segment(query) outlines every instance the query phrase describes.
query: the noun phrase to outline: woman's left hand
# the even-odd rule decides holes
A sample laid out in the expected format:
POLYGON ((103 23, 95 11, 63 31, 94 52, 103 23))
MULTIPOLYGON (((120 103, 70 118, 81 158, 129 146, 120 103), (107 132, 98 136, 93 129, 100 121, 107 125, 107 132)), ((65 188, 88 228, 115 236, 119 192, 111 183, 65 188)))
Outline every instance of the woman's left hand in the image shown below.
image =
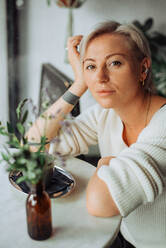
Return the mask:
POLYGON ((113 158, 116 158, 113 156, 109 156, 107 157, 103 157, 100 159, 99 160, 97 165, 97 169, 98 169, 103 165, 109 165, 110 160, 113 158))

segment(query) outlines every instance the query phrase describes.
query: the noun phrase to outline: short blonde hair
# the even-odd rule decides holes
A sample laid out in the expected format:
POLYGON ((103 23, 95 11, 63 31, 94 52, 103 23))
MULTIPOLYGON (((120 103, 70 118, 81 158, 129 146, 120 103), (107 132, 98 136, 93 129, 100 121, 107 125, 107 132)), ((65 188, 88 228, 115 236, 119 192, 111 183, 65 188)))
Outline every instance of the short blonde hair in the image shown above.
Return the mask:
MULTIPOLYGON (((151 61, 151 53, 150 49, 149 44, 143 33, 132 24, 121 24, 117 22, 113 21, 108 21, 100 24, 96 27, 86 36, 82 39, 80 46, 80 54, 81 62, 83 62, 83 59, 87 48, 90 42, 91 41, 95 38, 103 34, 118 34, 123 36, 126 37, 136 58, 141 62, 144 57, 148 57, 151 61)), ((148 73, 144 83, 144 89, 154 91, 154 87, 152 79, 152 67, 150 66, 149 70, 148 68, 148 73)))

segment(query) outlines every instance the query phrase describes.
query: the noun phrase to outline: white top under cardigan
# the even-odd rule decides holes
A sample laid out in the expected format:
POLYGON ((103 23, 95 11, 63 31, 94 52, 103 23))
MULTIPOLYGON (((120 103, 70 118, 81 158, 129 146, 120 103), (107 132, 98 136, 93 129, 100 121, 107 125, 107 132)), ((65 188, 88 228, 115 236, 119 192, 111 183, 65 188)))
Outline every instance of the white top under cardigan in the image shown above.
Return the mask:
POLYGON ((112 159, 109 166, 102 166, 98 172, 98 176, 106 183, 113 198, 122 216, 121 232, 128 241, 138 248, 166 248, 166 191, 165 187, 166 179, 166 106, 164 106, 155 113, 149 124, 140 134, 136 142, 129 147, 125 144, 122 137, 123 125, 119 117, 113 109, 104 109, 96 104, 76 118, 70 121, 71 125, 70 129, 72 134, 61 130, 59 135, 61 140, 61 144, 52 144, 50 147, 50 154, 58 151, 65 155, 76 155, 88 152, 88 146, 98 143, 102 157, 109 156, 115 156, 116 158, 112 159))

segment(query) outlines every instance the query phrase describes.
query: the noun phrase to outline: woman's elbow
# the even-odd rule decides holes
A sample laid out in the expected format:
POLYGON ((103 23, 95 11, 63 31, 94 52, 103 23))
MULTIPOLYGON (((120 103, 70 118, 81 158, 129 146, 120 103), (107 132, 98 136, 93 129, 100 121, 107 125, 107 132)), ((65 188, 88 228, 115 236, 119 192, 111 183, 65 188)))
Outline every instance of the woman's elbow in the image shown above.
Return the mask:
POLYGON ((120 214, 118 209, 108 202, 105 202, 105 203, 99 200, 99 198, 97 196, 95 197, 94 191, 92 194, 87 193, 86 201, 86 205, 88 213, 93 216, 100 217, 111 217, 116 216, 120 214))
POLYGON ((96 208, 96 205, 95 207, 91 205, 87 202, 87 210, 90 215, 97 217, 111 217, 115 216, 111 214, 106 212, 107 211, 101 210, 103 209, 96 208))

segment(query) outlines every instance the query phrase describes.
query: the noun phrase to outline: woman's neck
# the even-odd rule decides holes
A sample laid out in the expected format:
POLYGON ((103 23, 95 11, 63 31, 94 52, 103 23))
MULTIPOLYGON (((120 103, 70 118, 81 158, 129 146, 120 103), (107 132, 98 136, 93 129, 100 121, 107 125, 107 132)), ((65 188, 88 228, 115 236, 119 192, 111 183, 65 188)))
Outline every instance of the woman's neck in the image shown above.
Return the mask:
POLYGON ((149 114, 151 102, 151 94, 148 92, 143 93, 145 94, 140 94, 140 96, 137 96, 134 101, 134 105, 133 102, 133 101, 124 106, 119 109, 115 109, 115 110, 120 117, 123 123, 123 124, 126 128, 127 129, 132 131, 139 130, 143 129, 148 124, 149 120, 149 114))

